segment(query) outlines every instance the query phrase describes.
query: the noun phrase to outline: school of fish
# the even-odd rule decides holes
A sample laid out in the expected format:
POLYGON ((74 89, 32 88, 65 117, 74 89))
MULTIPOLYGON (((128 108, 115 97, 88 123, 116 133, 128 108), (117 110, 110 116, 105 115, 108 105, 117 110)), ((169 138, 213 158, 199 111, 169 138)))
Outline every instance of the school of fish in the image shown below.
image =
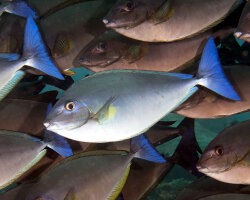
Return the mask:
POLYGON ((196 180, 173 198, 162 194, 153 199, 201 200, 250 200, 250 109, 250 2, 246 0, 59 0, 0 0, 0 200, 129 200, 152 199, 150 194, 178 165, 196 180), (228 127, 223 127, 204 149, 200 147, 201 141, 195 137, 203 131, 196 132, 197 119, 214 119, 214 121, 227 117, 234 117, 245 113, 248 118, 240 122, 236 121, 228 127), (177 139, 178 143, 172 154, 162 152, 162 148, 177 139), (179 120, 165 120, 171 114, 177 114, 179 120))

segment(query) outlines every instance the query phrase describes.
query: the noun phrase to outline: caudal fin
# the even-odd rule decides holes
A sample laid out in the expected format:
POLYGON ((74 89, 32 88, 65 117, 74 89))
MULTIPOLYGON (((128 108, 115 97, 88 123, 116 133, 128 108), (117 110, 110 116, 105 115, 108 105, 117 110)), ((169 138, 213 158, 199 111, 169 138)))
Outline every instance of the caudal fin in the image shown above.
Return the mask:
POLYGON ((24 40, 23 55, 23 59, 27 62, 24 64, 34 68, 35 68, 51 76, 55 77, 59 79, 64 80, 64 78, 51 59, 48 54, 46 50, 46 48, 43 42, 37 26, 36 25, 36 24, 31 16, 29 16, 26 23, 24 40))
POLYGON ((27 17, 31 16, 35 19, 39 18, 38 17, 36 13, 25 1, 21 0, 13 0, 15 1, 11 1, 7 3, 9 4, 4 7, 4 11, 10 13, 23 17, 27 18, 27 17))
POLYGON ((142 159, 147 160, 153 162, 159 163, 163 163, 167 162, 165 160, 155 149, 149 142, 144 135, 140 135, 132 139, 131 140, 131 153, 133 157, 142 159))
POLYGON ((204 49, 198 71, 197 78, 199 78, 199 80, 198 84, 207 88, 215 92, 220 95, 233 100, 237 101, 241 100, 240 98, 226 77, 221 66, 216 46, 214 41, 212 37, 208 40, 208 41, 204 49))

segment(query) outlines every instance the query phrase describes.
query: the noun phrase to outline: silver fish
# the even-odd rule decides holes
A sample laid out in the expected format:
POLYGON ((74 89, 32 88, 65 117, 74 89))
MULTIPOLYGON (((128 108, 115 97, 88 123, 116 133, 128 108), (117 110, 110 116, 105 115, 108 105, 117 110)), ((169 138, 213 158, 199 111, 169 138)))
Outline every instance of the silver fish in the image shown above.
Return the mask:
POLYGON ((200 159, 197 165, 198 170, 203 173, 217 180, 228 183, 237 184, 250 184, 250 136, 249 131, 250 125, 250 121, 246 121, 239 124, 234 125, 224 130, 207 146, 200 159))
POLYGON ((141 71, 117 70, 98 73, 83 79, 77 83, 73 84, 63 95, 55 105, 44 124, 48 129, 66 137, 75 140, 86 142, 95 142, 100 143, 105 142, 118 141, 128 139, 143 133, 164 117, 164 116, 172 111, 197 91, 199 85, 206 87, 223 96, 235 100, 240 100, 240 98, 226 78, 221 67, 216 47, 213 38, 210 38, 205 47, 200 64, 197 77, 190 75, 184 74, 141 71))

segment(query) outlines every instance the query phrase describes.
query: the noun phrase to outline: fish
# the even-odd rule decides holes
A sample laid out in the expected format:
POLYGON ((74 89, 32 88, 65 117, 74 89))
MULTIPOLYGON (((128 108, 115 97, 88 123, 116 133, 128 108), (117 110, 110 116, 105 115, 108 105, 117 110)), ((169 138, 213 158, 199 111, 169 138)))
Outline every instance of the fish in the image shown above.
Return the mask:
POLYGON ((152 162, 161 163, 165 163, 164 159, 150 144, 143 135, 141 135, 133 139, 131 143, 131 150, 129 154, 123 151, 97 151, 77 154, 58 163, 36 181, 30 184, 29 183, 21 185, 15 189, 8 192, 0 197, 0 199, 7 199, 9 200, 18 198, 21 199, 55 199, 59 200, 72 199, 87 199, 92 200, 111 199, 115 200, 117 198, 125 183, 130 170, 131 162, 133 158, 145 159, 152 162))
POLYGON ((21 0, 1 0, 0 3, 0 16, 5 12, 17 15, 22 17, 27 18, 30 16, 31 16, 35 19, 39 18, 35 10, 30 7, 25 1, 21 0))
POLYGON ((22 57, 18 54, 14 53, 4 53, 0 54, 1 81, 0 86, 1 93, 0 94, 0 98, 1 100, 6 97, 6 96, 16 85, 24 76, 26 74, 21 69, 24 65, 32 67, 37 69, 49 75, 63 80, 64 78, 53 62, 49 56, 43 43, 38 28, 35 23, 32 17, 28 17, 25 29, 23 52, 22 57))
MULTIPOLYGON (((122 9, 119 9, 119 3, 112 8, 108 15, 103 20, 107 28, 111 28, 123 35, 130 38, 142 41, 151 42, 169 42, 191 37, 207 30, 212 27, 218 24, 222 21, 244 1, 238 0, 223 0, 219 1, 215 0, 208 0, 204 1, 196 0, 183 1, 181 0, 165 1, 165 6, 161 6, 160 12, 166 13, 163 16, 167 17, 167 20, 160 21, 160 23, 155 23, 155 20, 149 19, 139 24, 138 25, 137 20, 130 20, 131 15, 136 15, 133 11, 134 8, 137 16, 146 14, 144 9, 136 10, 137 6, 137 2, 143 3, 148 1, 143 1, 133 1, 132 11, 127 12, 122 9)), ((125 3, 125 0, 119 0, 120 3, 125 3)))
POLYGON ((71 86, 62 96, 55 105, 45 121, 44 124, 46 128, 63 136, 78 141, 100 143, 119 141, 134 137, 143 133, 159 121, 166 115, 171 112, 191 96, 198 90, 197 85, 201 85, 214 91, 227 98, 234 100, 240 100, 240 98, 226 78, 221 67, 216 47, 213 38, 210 38, 207 43, 204 49, 197 76, 195 77, 187 74, 169 73, 149 71, 116 70, 97 73, 81 80, 71 86))
MULTIPOLYGON (((177 197, 176 200, 202 200, 207 198, 211 198, 212 199, 216 197, 216 195, 226 194, 230 193, 234 193, 235 195, 239 194, 248 193, 250 192, 250 187, 240 185, 232 184, 227 184, 213 179, 205 176, 201 178, 196 180, 185 188, 177 197)), ((232 198, 235 199, 239 199, 237 198, 232 198)))
POLYGON ((200 158, 197 165, 197 169, 208 176, 220 181, 233 184, 250 184, 250 178, 249 174, 250 170, 250 144, 249 146, 250 137, 249 133, 250 121, 245 121, 225 129, 209 143, 200 158))
MULTIPOLYGON (((168 72, 172 71, 176 72, 181 71, 199 60, 203 49, 206 43, 213 32, 211 30, 191 38, 170 43, 152 43, 136 41, 125 37, 111 30, 96 37, 82 50, 74 60, 73 65, 77 67, 83 66, 92 71, 97 72, 107 70, 122 69, 164 71, 168 72)), ((220 30, 215 32, 213 36, 219 39, 233 32, 232 28, 227 30, 220 30)))
POLYGON ((45 18, 41 19, 39 24, 45 40, 47 44, 51 51, 52 56, 62 72, 68 69, 74 68, 73 64, 73 60, 77 55, 82 48, 93 39, 95 34, 98 34, 105 30, 105 26, 103 25, 101 20, 105 15, 107 11, 113 4, 114 0, 105 1, 104 0, 99 1, 88 1, 80 3, 70 6, 55 13, 45 18), (95 27, 91 28, 92 24, 95 24, 95 27))
POLYGON ((64 139, 57 135, 49 132, 45 132, 45 137, 44 142, 38 138, 32 137, 24 133, 2 130, 1 129, 0 134, 1 161, 0 163, 1 167, 0 190, 6 187, 12 183, 24 173, 27 171, 39 161, 41 160, 46 153, 46 146, 54 150, 63 156, 69 156, 73 154, 68 144, 64 139))
POLYGON ((237 93, 241 95, 242 101, 234 102, 221 97, 202 88, 192 97, 179 107, 174 112, 185 117, 205 119, 206 118, 220 118, 250 110, 250 75, 249 66, 243 65, 237 64, 239 65, 228 66, 224 66, 223 68, 227 76, 232 83, 237 93))
POLYGON ((240 39, 247 41, 245 42, 250 42, 250 19, 249 21, 250 17, 250 2, 248 1, 247 1, 245 6, 243 10, 238 24, 237 29, 235 32, 235 36, 240 39))

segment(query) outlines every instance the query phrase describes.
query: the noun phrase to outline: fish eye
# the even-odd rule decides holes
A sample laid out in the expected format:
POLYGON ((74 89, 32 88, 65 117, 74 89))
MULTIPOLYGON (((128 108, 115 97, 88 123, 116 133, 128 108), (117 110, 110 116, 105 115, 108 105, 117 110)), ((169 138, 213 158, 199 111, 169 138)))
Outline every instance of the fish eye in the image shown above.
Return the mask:
POLYGON ((222 156, 224 154, 224 150, 223 147, 219 146, 215 148, 215 152, 217 156, 222 156))
POLYGON ((73 102, 69 102, 65 104, 65 109, 68 111, 73 111, 76 107, 75 103, 73 102))
POLYGON ((133 10, 134 6, 134 5, 133 1, 126 1, 125 5, 123 6, 125 7, 120 10, 123 11, 128 12, 132 10, 133 10))
POLYGON ((106 48, 106 44, 104 42, 100 42, 98 46, 99 48, 100 49, 105 50, 106 48))

